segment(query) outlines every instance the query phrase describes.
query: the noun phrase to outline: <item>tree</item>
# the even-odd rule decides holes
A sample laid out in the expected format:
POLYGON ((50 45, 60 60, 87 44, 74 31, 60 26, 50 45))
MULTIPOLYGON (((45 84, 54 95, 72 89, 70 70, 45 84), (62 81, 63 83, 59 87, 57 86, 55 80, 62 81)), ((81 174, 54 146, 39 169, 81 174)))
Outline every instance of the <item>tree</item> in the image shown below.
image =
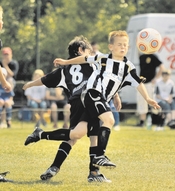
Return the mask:
MULTIPOLYGON (((108 52, 107 43, 108 33, 113 30, 124 29, 125 31, 129 17, 137 13, 137 9, 141 13, 156 12, 175 13, 175 9, 172 5, 174 4, 174 0, 165 1, 163 0, 109 0, 95 0, 91 1, 87 0, 45 0, 41 0, 40 35, 40 62, 41 60, 40 68, 47 72, 51 71, 54 58, 59 57, 67 58, 67 45, 69 41, 77 35, 85 35, 90 41, 94 40, 99 43, 102 52, 108 52)), ((9 1, 5 0, 1 0, 1 5, 4 9, 4 28, 1 34, 1 38, 4 42, 4 46, 10 46, 13 50, 14 57, 20 62, 20 71, 18 75, 18 79, 29 80, 32 73, 36 66, 36 26, 34 21, 36 6, 36 0, 24 0, 21 5, 21 0, 9 1)))

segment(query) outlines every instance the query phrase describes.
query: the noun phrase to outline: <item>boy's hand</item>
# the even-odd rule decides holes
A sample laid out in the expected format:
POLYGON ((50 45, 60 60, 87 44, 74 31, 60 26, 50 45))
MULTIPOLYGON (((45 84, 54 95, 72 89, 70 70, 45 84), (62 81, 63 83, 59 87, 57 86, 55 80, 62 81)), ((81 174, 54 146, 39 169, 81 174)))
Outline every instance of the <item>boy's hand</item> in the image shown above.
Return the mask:
POLYGON ((117 111, 120 111, 122 107, 122 103, 120 97, 118 96, 119 97, 115 97, 115 99, 114 104, 117 111))
POLYGON ((55 67, 59 66, 60 65, 65 65, 66 61, 66 60, 60 58, 56 58, 53 62, 55 67))
POLYGON ((159 109, 157 110, 161 109, 161 108, 156 101, 152 99, 148 99, 147 102, 147 103, 155 109, 159 109))
POLYGON ((2 84, 3 89, 7 92, 10 92, 12 89, 12 87, 10 83, 6 81, 7 82, 3 83, 2 84))
POLYGON ((24 85, 22 88, 24 90, 25 90, 30 87, 32 86, 32 81, 30 81, 25 84, 24 85))

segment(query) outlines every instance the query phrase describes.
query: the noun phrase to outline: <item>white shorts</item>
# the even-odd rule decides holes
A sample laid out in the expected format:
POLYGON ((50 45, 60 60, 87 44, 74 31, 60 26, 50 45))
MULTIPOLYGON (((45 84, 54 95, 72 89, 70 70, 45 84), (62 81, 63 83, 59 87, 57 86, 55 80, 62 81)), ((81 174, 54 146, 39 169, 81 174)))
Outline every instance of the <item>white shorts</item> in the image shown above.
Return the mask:
MULTIPOLYGON (((146 114, 148 111, 148 105, 147 103, 140 93, 141 92, 137 92, 137 113, 140 114, 146 114)), ((149 96, 153 99, 154 95, 154 85, 151 83, 147 83, 145 84, 144 84, 149 96)))

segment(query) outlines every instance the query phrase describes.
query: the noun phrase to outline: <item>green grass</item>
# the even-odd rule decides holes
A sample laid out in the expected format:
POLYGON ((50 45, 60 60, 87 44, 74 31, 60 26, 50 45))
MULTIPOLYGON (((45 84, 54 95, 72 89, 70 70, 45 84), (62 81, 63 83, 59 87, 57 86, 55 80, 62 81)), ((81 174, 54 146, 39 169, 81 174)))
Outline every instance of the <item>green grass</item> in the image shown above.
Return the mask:
MULTIPOLYGON (((11 172, 7 176, 7 178, 14 180, 14 183, 0 183, 0 191, 54 191, 58 190, 65 191, 175 191, 175 131, 167 129, 162 132, 149 131, 145 129, 136 128, 128 126, 122 126, 120 132, 112 131, 106 154, 111 160, 117 164, 116 168, 112 170, 101 168, 101 172, 105 174, 106 177, 111 179, 113 183, 93 183, 91 184, 87 182, 88 168, 89 158, 88 153, 89 141, 87 137, 79 140, 72 150, 69 156, 63 165, 59 173, 48 182, 44 182, 40 180, 40 174, 46 170, 52 162, 56 153, 60 142, 49 141, 43 140, 35 144, 24 146, 24 142, 28 134, 29 134, 33 131, 34 123, 22 123, 15 121, 11 129, 0 129, 0 172, 9 170, 11 172)), ((51 124, 50 126, 44 129, 52 130, 51 124)))

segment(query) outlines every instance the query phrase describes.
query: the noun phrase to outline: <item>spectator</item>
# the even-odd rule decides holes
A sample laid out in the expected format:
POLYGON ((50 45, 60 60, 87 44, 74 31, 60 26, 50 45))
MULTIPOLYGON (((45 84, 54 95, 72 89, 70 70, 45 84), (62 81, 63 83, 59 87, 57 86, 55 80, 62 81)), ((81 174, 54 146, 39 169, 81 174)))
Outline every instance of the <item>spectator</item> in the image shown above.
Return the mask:
POLYGON ((173 99, 174 92, 174 88, 175 84, 174 84, 173 80, 170 79, 170 74, 171 74, 170 70, 163 70, 162 75, 162 79, 156 83, 155 89, 156 99, 159 105, 161 106, 162 110, 158 115, 159 115, 159 120, 157 120, 157 126, 155 130, 162 130, 164 129, 164 125, 169 123, 173 120, 175 120, 175 103, 173 99))
MULTIPOLYGON (((0 84, 0 122, 1 124, 1 120, 3 109, 4 108, 5 108, 6 114, 6 118, 7 128, 10 128, 11 126, 12 111, 13 99, 14 93, 13 91, 9 92, 6 92, 2 86, 2 84, 0 84)), ((1 70, 5 78, 7 78, 7 72, 5 68, 1 68, 1 70)))
POLYGON ((12 49, 9 47, 5 47, 3 48, 2 49, 2 57, 1 66, 5 68, 7 71, 7 80, 11 83, 13 88, 14 88, 16 83, 15 81, 19 68, 19 63, 15 60, 13 60, 13 58, 12 49))
MULTIPOLYGON (((1 66, 5 68, 7 72, 7 79, 6 77, 7 81, 11 84, 11 86, 13 90, 16 84, 16 81, 15 81, 19 68, 19 63, 15 60, 13 58, 12 49, 9 47, 3 47, 1 53, 2 51, 2 59, 0 65, 1 63, 1 66)), ((5 127, 6 115, 4 110, 3 113, 1 115, 1 125, 5 127)))
POLYGON ((70 105, 67 102, 64 95, 63 94, 63 89, 59 87, 57 88, 47 88, 46 93, 46 99, 49 101, 49 105, 51 109, 51 116, 53 123, 54 123, 53 128, 58 128, 57 122, 58 118, 59 115, 57 114, 59 113, 58 110, 59 108, 63 108, 63 115, 64 121, 63 128, 68 128, 69 126, 70 109, 70 105))
MULTIPOLYGON (((146 78, 145 85, 145 86, 150 97, 153 98, 155 84, 157 80, 161 75, 162 71, 163 71, 164 67, 161 61, 155 55, 151 54, 143 54, 139 56, 140 64, 140 76, 146 78)), ((137 95, 137 112, 139 115, 139 120, 140 120, 137 126, 142 127, 144 126, 144 123, 146 119, 146 116, 148 112, 148 105, 147 103, 139 93, 137 95)))
POLYGON ((92 49, 92 53, 91 51, 92 56, 97 55, 95 54, 100 54, 101 52, 99 50, 99 45, 94 41, 91 42, 92 49))
MULTIPOLYGON (((37 87, 33 87, 29 88, 25 91, 25 95, 27 98, 27 106, 28 106, 33 109, 34 109, 34 113, 33 111, 36 120, 38 121, 36 122, 40 124, 40 122, 45 126, 47 125, 46 122, 43 117, 43 113, 46 111, 47 107, 47 103, 45 97, 46 99, 46 88, 43 84, 43 86, 37 87), (35 110, 39 108, 41 110, 37 111, 39 110, 35 110)), ((33 72, 32 80, 40 79, 39 78, 44 76, 44 72, 40 69, 38 69, 33 72)))

